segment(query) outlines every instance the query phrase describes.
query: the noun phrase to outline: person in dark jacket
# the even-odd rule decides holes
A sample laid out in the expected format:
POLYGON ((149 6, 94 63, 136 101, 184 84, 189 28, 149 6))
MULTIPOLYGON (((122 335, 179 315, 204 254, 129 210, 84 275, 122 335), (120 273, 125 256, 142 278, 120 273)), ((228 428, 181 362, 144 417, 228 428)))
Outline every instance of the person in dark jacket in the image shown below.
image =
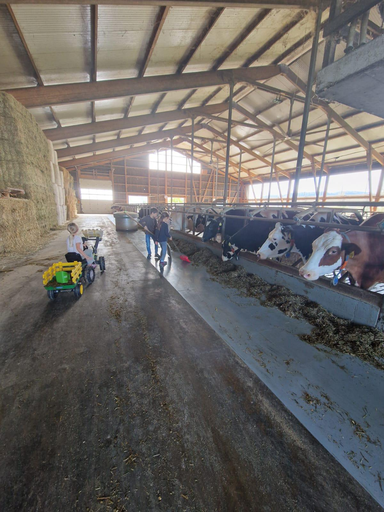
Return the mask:
POLYGON ((158 257, 157 250, 158 247, 154 237, 157 227, 157 219, 158 211, 156 208, 152 208, 150 214, 144 217, 140 220, 140 224, 144 227, 146 243, 147 250, 148 254, 147 259, 151 259, 151 245, 150 243, 152 237, 155 244, 155 257, 158 257))
POLYGON ((167 253, 167 243, 168 239, 172 240, 169 230, 169 226, 170 218, 168 213, 164 212, 161 215, 156 233, 156 238, 161 246, 161 250, 160 265, 163 267, 168 264, 164 260, 167 253))

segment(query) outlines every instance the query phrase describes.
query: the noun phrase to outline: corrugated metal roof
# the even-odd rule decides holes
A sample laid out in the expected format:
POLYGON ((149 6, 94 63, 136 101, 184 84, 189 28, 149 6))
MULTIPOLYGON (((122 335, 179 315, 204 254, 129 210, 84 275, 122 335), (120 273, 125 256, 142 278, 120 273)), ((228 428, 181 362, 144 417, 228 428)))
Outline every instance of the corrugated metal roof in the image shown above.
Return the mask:
POLYGON ((249 23, 252 18, 261 11, 258 9, 243 9, 227 8, 221 15, 208 35, 198 49, 187 68, 185 72, 207 71, 215 61, 249 23))
POLYGON ((98 32, 98 80, 106 80, 120 78, 128 78, 137 76, 139 66, 143 59, 145 50, 152 32, 153 27, 158 10, 156 7, 144 6, 124 6, 120 5, 110 6, 99 5, 98 32))
POLYGON ((26 54, 22 43, 8 11, 6 5, 0 5, 0 46, 1 50, 0 57, 0 88, 5 89, 10 89, 38 85, 33 73, 33 69, 26 54))
POLYGON ((90 102, 83 102, 81 103, 70 104, 64 105, 59 105, 55 106, 55 111, 57 114, 63 127, 67 126, 75 125, 92 122, 91 113, 91 106, 90 102))
POLYGON ((130 97, 124 97, 122 98, 110 99, 106 100, 96 101, 95 106, 96 120, 99 121, 118 119, 123 117, 130 100, 130 97))
POLYGON ((38 108, 30 109, 31 114, 33 115, 41 128, 41 129, 45 129, 56 128, 57 125, 52 116, 52 115, 51 111, 49 107, 44 107, 46 108, 38 108))
POLYGON ((26 41, 45 85, 53 85, 63 83, 85 82, 89 80, 91 58, 90 27, 89 21, 90 17, 90 7, 74 5, 13 5, 13 9, 26 41))
POLYGON ((201 28, 211 10, 210 8, 190 7, 171 7, 154 50, 147 71, 146 75, 167 74, 171 74, 175 72, 178 64, 193 41, 197 33, 201 28))
MULTIPOLYGON (((29 49, 45 84, 49 85, 89 81, 92 64, 91 39, 91 6, 63 5, 16 5, 12 7, 29 49)), ((98 12, 97 79, 106 80, 137 76, 155 28, 155 24, 160 8, 145 6, 115 6, 99 5, 98 12)), ((284 61, 306 83, 310 56, 311 40, 291 51, 298 41, 313 30, 316 14, 302 11, 302 20, 299 10, 272 10, 222 64, 221 69, 241 66, 252 55, 263 47, 264 51, 252 66, 271 63, 284 54, 284 61), (276 41, 268 48, 266 43, 273 37, 276 41), (291 28, 284 33, 281 29, 288 24, 291 28)), ((170 7, 146 71, 146 75, 174 73, 184 56, 216 10, 209 7, 170 7)), ((208 70, 228 46, 238 37, 260 10, 227 8, 222 13, 195 52, 185 70, 189 72, 208 70)), ((5 5, 0 7, 0 88, 11 88, 36 85, 33 69, 5 5)), ((249 86, 242 94, 241 105, 270 125, 287 133, 290 108, 290 100, 258 89, 252 90, 249 86)), ((332 162, 364 157, 365 149, 355 148, 356 142, 332 121, 326 162, 332 162)), ((342 116, 369 141, 380 140, 382 131, 379 118, 363 113, 358 113, 343 105, 332 104, 332 108, 342 116)), ((254 151, 270 159, 272 147, 272 135, 257 128, 233 125, 232 137, 254 151)), ((54 112, 64 127, 92 122, 91 101, 74 104, 54 106, 54 112)), ((306 151, 314 155, 321 154, 327 119, 322 110, 314 109, 309 114, 306 151)), ((96 121, 102 121, 123 118, 130 100, 128 97, 95 102, 96 121)), ((183 107, 190 108, 202 105, 214 92, 219 91, 208 103, 212 104, 226 101, 229 94, 229 86, 198 89, 183 107)), ((135 97, 128 116, 150 114, 161 94, 150 94, 135 97)), ((280 140, 276 146, 276 162, 284 169, 294 169, 297 153, 280 140)), ((157 108, 158 113, 177 109, 191 91, 185 90, 168 93, 157 108)), ((304 105, 296 100, 293 105, 293 116, 290 126, 292 134, 289 140, 298 145, 304 105)), ((49 108, 30 109, 43 129, 57 126, 49 108)), ((265 82, 270 86, 303 96, 292 83, 282 76, 277 76, 265 82)), ((268 174, 268 165, 255 159, 250 154, 243 154, 243 166, 268 174)), ((141 133, 155 133, 164 123, 125 130, 120 134, 126 138, 141 133)), ((93 141, 93 135, 81 138, 69 138, 69 145, 76 146, 93 141)), ((112 140, 118 136, 118 131, 96 135, 96 141, 112 140)), ((208 130, 200 130, 197 136, 207 138, 206 149, 210 148, 209 140, 215 136, 208 130)), ((320 69, 323 60, 324 42, 320 42, 316 69, 320 69)), ((210 120, 211 125, 224 134, 227 128, 223 123, 210 120)), ((371 11, 371 20, 381 25, 377 8, 371 11)), ((345 46, 343 42, 337 46, 336 58, 342 58, 345 46)), ((234 162, 238 162, 239 148, 231 147, 231 156, 234 162)), ((221 154, 225 155, 225 141, 214 146, 221 154)), ((233 117, 239 121, 252 122, 235 111, 233 117)), ((166 124, 165 130, 178 128, 180 121, 166 124)), ((67 147, 63 140, 54 144, 56 148, 67 147)), ((199 153, 199 157, 208 161, 210 157, 199 153)), ((244 89, 243 84, 237 84, 235 90, 244 89)), ((327 9, 323 14, 323 22, 328 16, 327 9)), ((190 124, 190 118, 183 125, 190 124)))

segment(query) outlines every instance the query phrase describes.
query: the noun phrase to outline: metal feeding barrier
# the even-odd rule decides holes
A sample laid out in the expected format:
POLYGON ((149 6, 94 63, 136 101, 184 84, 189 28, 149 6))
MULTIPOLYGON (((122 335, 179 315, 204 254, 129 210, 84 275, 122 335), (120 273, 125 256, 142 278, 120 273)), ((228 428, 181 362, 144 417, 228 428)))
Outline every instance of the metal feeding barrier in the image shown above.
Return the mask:
MULTIPOLYGON (((136 211, 139 212, 141 208, 158 208, 160 212, 165 211, 171 215, 175 213, 182 215, 182 228, 178 231, 195 233, 195 224, 192 230, 186 229, 187 217, 201 215, 206 215, 212 218, 222 218, 241 219, 245 221, 253 221, 270 222, 274 220, 283 224, 292 225, 304 225, 345 230, 362 231, 383 234, 384 230, 384 213, 383 220, 376 226, 370 226, 322 221, 302 220, 308 215, 313 216, 317 213, 322 213, 330 219, 334 218, 335 214, 353 215, 361 222, 376 214, 369 215, 365 210, 372 207, 384 209, 384 202, 365 202, 349 201, 347 202, 309 202, 298 202, 294 204, 280 203, 271 203, 267 205, 263 203, 237 203, 225 206, 218 203, 176 203, 172 204, 156 203, 136 205, 136 211), (294 209, 301 211, 292 219, 284 219, 280 214, 277 218, 255 217, 260 212, 277 211, 282 213, 294 209), (225 212, 236 209, 249 210, 248 215, 229 215, 225 212)), ((225 226, 221 236, 225 236, 225 226)))

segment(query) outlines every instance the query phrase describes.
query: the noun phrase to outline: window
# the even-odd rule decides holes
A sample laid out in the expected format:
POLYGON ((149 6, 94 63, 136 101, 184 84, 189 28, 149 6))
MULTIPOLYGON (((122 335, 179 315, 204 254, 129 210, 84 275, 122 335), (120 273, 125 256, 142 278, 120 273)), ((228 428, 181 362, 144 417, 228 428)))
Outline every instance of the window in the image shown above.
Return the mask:
MULTIPOLYGON (((171 171, 171 150, 167 150, 154 153, 149 153, 149 166, 150 170, 171 171)), ((173 150, 173 172, 190 172, 191 168, 191 159, 173 150)), ((199 162, 193 161, 193 174, 201 174, 201 166, 199 162)))
POLYGON ((83 189, 82 187, 81 192, 81 198, 84 200, 100 200, 113 201, 113 197, 112 190, 104 189, 83 189))
MULTIPOLYGON (((367 170, 362 172, 348 173, 330 176, 329 181, 327 196, 368 196, 369 192, 369 174, 367 170)), ((374 196, 377 190, 381 171, 379 170, 372 170, 372 192, 374 196)))
POLYGON ((148 198, 147 196, 129 195, 128 198, 128 203, 131 204, 147 204, 148 202, 148 198))
MULTIPOLYGON (((185 198, 183 197, 173 197, 172 199, 172 203, 183 203, 185 202, 185 198)), ((169 197, 167 197, 167 202, 170 203, 171 203, 171 198, 169 197)))
MULTIPOLYGON (((258 202, 261 200, 262 184, 258 183, 253 185, 253 192, 251 186, 248 187, 248 200, 252 202, 258 202)), ((272 182, 271 187, 270 199, 279 201, 281 200, 280 196, 279 187, 277 182, 272 182)), ((289 181, 280 181, 280 190, 284 200, 286 200, 287 195, 288 191, 289 181)), ((269 190, 269 182, 265 182, 263 190, 263 200, 268 200, 269 190)))
MULTIPOLYGON (((368 197, 369 191, 369 174, 368 171, 356 172, 330 175, 327 193, 327 199, 334 197, 343 198, 357 197, 363 200, 363 196, 368 197)), ((316 196, 315 181, 313 177, 300 179, 298 194, 298 198, 305 199, 314 199, 316 196)), ((248 187, 248 199, 251 203, 260 201, 262 187, 261 182, 248 187)), ((381 170, 372 170, 372 194, 376 194, 379 182, 381 170)), ((276 182, 274 181, 271 188, 270 200, 280 200, 279 190, 276 182)), ((280 186, 284 201, 288 192, 288 180, 280 181, 280 186)), ((322 175, 319 197, 323 197, 326 180, 326 175, 322 175)), ((268 199, 269 182, 265 182, 263 192, 263 200, 268 199)), ((292 197, 294 182, 292 181, 290 193, 290 197, 292 197)), ((319 179, 317 176, 316 181, 316 187, 318 187, 319 179)))

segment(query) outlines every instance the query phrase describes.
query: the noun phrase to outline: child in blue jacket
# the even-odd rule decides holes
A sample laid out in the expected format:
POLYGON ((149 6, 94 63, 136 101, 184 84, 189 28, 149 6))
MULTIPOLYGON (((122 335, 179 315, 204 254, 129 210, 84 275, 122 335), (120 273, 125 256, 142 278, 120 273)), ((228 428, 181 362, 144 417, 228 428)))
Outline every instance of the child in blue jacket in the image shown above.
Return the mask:
POLYGON ((157 240, 161 247, 161 252, 160 265, 164 267, 167 263, 164 260, 167 253, 167 239, 172 240, 169 230, 169 226, 170 220, 169 214, 164 211, 161 215, 158 225, 157 234, 157 240))

